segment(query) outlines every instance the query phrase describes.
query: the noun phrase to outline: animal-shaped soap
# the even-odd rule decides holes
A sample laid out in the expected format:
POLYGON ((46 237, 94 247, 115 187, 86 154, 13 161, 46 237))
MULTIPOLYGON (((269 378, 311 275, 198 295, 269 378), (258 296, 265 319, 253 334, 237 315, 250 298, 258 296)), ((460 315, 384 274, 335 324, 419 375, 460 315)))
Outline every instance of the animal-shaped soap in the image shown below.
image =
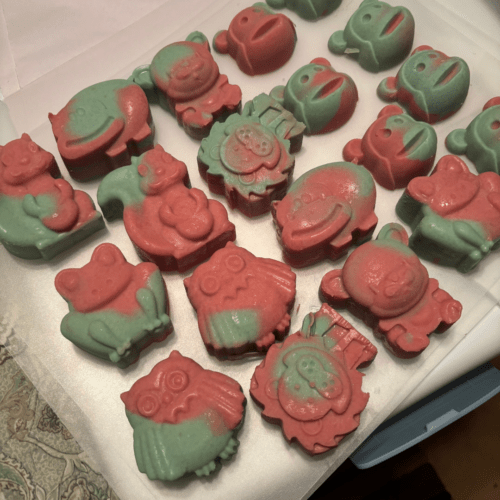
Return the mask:
POLYGON ((235 227, 228 219, 227 211, 221 203, 215 200, 209 200, 201 189, 189 188, 189 178, 186 165, 169 154, 158 144, 154 149, 138 157, 134 157, 131 164, 111 172, 100 183, 97 194, 97 199, 107 220, 123 217, 125 228, 140 257, 144 260, 153 262, 163 271, 185 271, 205 260, 217 250, 236 238, 235 227))
POLYGON ((378 221, 374 211, 376 197, 375 184, 371 175, 364 167, 345 162, 335 162, 311 169, 296 180, 292 185, 283 200, 274 202, 272 208, 272 213, 279 241, 282 247, 284 260, 292 266, 301 268, 327 258, 334 260, 345 254, 350 246, 370 237, 378 221))
POLYGON ((277 340, 282 340, 288 331, 290 324, 290 313, 294 303, 296 288, 296 276, 287 265, 274 259, 260 258, 229 241, 224 249, 219 250, 206 262, 197 267, 192 276, 183 281, 190 301, 197 313, 199 329, 204 343, 208 351, 221 359, 234 358, 265 352, 277 340))
POLYGON ((141 351, 153 342, 161 342, 174 330, 168 314, 168 299, 165 284, 158 267, 151 263, 142 263, 136 266, 127 262, 119 249, 111 243, 103 243, 94 250, 90 262, 79 269, 64 269, 57 274, 55 280, 55 288, 68 303, 70 311, 62 320, 61 331, 66 338, 82 349, 98 357, 112 362, 124 369, 136 361, 141 351))
POLYGON ((362 139, 353 139, 347 143, 343 150, 343 157, 347 161, 362 165, 370 171, 377 182, 382 186, 390 190, 406 187, 409 181, 416 176, 428 175, 433 165, 437 148, 437 134, 432 126, 424 122, 416 121, 398 105, 388 105, 379 112, 377 120, 368 128, 362 139))
POLYGON ((390 223, 382 228, 376 240, 365 243, 353 251, 346 260, 343 268, 330 271, 323 277, 320 287, 320 297, 333 307, 345 307, 372 327, 376 336, 382 339, 388 349, 398 358, 411 358, 420 354, 430 343, 428 336, 433 332, 443 332, 456 322, 461 316, 462 306, 445 291, 439 288, 438 280, 429 277, 428 273, 417 256, 408 246, 408 236, 403 227, 395 223, 390 223))
POLYGON ((199 477, 208 476, 222 466, 222 460, 227 460, 236 453, 239 445, 237 434, 243 424, 246 399, 238 382, 226 375, 202 368, 198 363, 174 350, 167 358, 156 365, 149 374, 136 381, 129 390, 120 396, 126 407, 126 415, 134 431, 134 451, 138 468, 152 480, 172 481, 193 473, 199 477))
POLYGON ((440 159, 431 175, 427 177, 417 177, 411 181, 396 206, 397 215, 412 227, 412 234, 409 241, 410 247, 420 256, 438 264, 455 267, 460 271, 465 273, 475 268, 483 258, 500 245, 500 175, 493 172, 485 172, 478 175, 471 173, 465 163, 459 157, 448 155, 440 159))
POLYGON ((478 172, 482 173, 487 172, 494 172, 500 175, 500 97, 494 97, 486 103, 481 113, 473 119, 471 123, 464 129, 458 129, 451 132, 446 138, 445 144, 449 151, 454 154, 465 154, 474 164, 478 172))
POLYGON ((357 369, 368 366, 376 356, 377 350, 372 344, 339 314, 325 303, 318 312, 307 314, 300 330, 286 338, 283 343, 273 345, 260 365, 256 368, 251 381, 250 394, 259 406, 263 407, 262 416, 268 422, 281 424, 287 442, 297 441, 311 456, 323 453, 337 446, 343 438, 358 427, 361 414, 369 401, 369 394, 362 391, 362 373, 357 369))
POLYGON ((69 183, 62 178, 54 156, 34 143, 28 134, 23 134, 21 138, 11 141, 4 146, 0 146, 0 241, 9 252, 18 257, 29 259, 41 258, 49 260, 105 226, 100 213, 96 211, 92 200, 85 192, 73 189, 69 183))
POLYGON ((56 114, 49 113, 49 117, 60 154, 71 176, 76 180, 83 181, 102 176, 114 169, 130 163, 131 156, 139 155, 153 147, 154 127, 147 97, 141 87, 128 80, 110 80, 91 85, 78 93, 56 114))

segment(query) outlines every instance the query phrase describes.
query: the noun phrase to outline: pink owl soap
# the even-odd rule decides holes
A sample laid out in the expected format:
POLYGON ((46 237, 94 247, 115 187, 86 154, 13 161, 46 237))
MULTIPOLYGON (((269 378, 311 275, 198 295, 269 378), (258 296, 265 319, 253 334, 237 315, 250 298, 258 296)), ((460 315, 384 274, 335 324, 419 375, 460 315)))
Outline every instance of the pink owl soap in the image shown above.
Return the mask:
POLYGON ((345 254, 350 246, 370 237, 378 221, 374 211, 376 196, 375 186, 372 176, 364 167, 345 162, 335 162, 311 169, 294 182, 283 200, 274 202, 272 206, 272 213, 279 241, 282 247, 284 260, 294 267, 301 268, 327 258, 334 260, 345 254))
POLYGON ((49 113, 49 117, 60 154, 71 176, 76 180, 83 181, 102 176, 114 169, 130 163, 131 156, 139 155, 153 147, 154 126, 146 94, 139 85, 127 80, 111 80, 98 83, 84 89, 77 94, 56 114, 49 113))
POLYGON ((439 287, 437 280, 430 278, 426 269, 421 263, 417 256, 408 246, 408 235, 401 225, 393 223, 383 226, 376 240, 365 243, 351 253, 342 268, 328 272, 321 281, 320 290, 320 297, 333 307, 346 307, 373 328, 376 335, 383 340, 387 348, 398 358, 409 358, 417 356, 429 345, 429 335, 433 332, 444 332, 461 317, 462 305, 439 287))
POLYGON ((188 36, 186 41, 176 42, 168 45, 159 51, 154 57, 150 65, 137 68, 132 76, 133 80, 149 92, 155 94, 158 98, 161 106, 174 114, 179 124, 183 127, 187 134, 196 139, 200 139, 207 136, 214 122, 223 119, 240 108, 242 94, 239 86, 229 84, 227 76, 220 74, 218 66, 211 54, 209 45, 205 36, 199 32, 193 32, 188 36))
POLYGON ((213 46, 216 51, 223 54, 229 54, 236 62, 240 70, 250 76, 266 74, 281 68, 290 58, 294 52, 296 41, 296 33, 294 25, 288 17, 282 14, 276 14, 264 2, 258 2, 238 13, 231 22, 229 28, 218 32, 213 39, 213 46))
POLYGON ((290 312, 294 303, 296 288, 296 276, 286 264, 272 259, 260 258, 230 242, 226 247, 213 254, 209 261, 200 265, 184 282, 189 300, 197 312, 199 329, 204 343, 208 351, 221 359, 236 358, 265 351, 277 340, 282 340, 288 331, 290 324, 290 312))
POLYGON ((486 172, 476 175, 470 172, 466 164, 457 156, 447 155, 440 159, 430 176, 418 177, 411 181, 396 206, 396 212, 401 219, 412 227, 412 234, 409 241, 410 247, 420 256, 438 264, 455 267, 460 271, 465 273, 475 268, 483 258, 500 245, 500 175, 494 172, 486 172))
POLYGON ((435 158, 437 147, 437 136, 433 127, 425 122, 417 121, 403 111, 399 105, 388 105, 381 110, 376 121, 369 127, 362 139, 354 139, 348 142, 343 150, 343 156, 345 160, 362 165, 369 170, 380 185, 390 190, 406 187, 409 181, 416 176, 427 175, 431 169, 435 158))
POLYGON ((95 210, 94 202, 84 191, 74 190, 70 184, 62 178, 54 156, 34 143, 28 134, 23 134, 21 138, 12 141, 0 147, 0 241, 11 254, 27 259, 51 259, 104 227, 104 223, 101 214, 95 210))
POLYGON ((262 417, 269 422, 281 425, 287 442, 298 442, 308 454, 317 455, 336 447, 343 438, 358 427, 361 414, 369 401, 369 394, 362 391, 362 373, 357 369, 368 366, 376 356, 378 350, 338 313, 325 303, 319 311, 307 315, 300 330, 286 338, 283 343, 273 345, 253 374, 250 391, 252 398, 263 408, 262 417))
POLYGON ((221 373, 204 369, 192 359, 183 356, 177 351, 172 351, 169 357, 156 365, 148 375, 137 380, 129 390, 120 396, 126 407, 126 415, 134 431, 134 451, 138 468, 152 480, 172 481, 192 473, 200 477, 207 476, 222 466, 222 460, 227 460, 236 453, 239 443, 236 436, 243 423, 246 401, 240 385, 233 379, 221 373))
POLYGON ((228 219, 227 211, 220 202, 208 199, 202 190, 189 187, 189 178, 186 164, 174 158, 158 144, 154 149, 138 157, 134 157, 131 164, 111 172, 102 181, 98 188, 97 199, 107 220, 123 217, 125 228, 139 255, 144 260, 153 262, 163 271, 185 271, 205 260, 217 250, 236 238, 235 227, 228 219))
POLYGON ((158 267, 151 263, 142 263, 136 266, 127 262, 119 249, 111 243, 103 243, 94 250, 90 262, 79 269, 66 269, 58 273, 55 279, 56 289, 68 303, 70 311, 62 320, 61 331, 66 338, 82 349, 98 357, 112 362, 124 369, 136 361, 141 351, 153 342, 159 342, 165 339, 173 329, 168 313, 168 300, 165 284, 158 267))

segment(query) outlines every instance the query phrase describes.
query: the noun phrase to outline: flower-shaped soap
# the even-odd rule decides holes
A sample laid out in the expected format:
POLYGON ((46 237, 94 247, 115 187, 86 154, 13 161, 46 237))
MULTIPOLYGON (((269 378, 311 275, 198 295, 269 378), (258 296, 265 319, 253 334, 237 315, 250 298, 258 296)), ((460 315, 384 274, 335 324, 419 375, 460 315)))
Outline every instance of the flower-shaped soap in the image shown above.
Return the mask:
POLYGON ((49 112, 49 117, 60 154, 71 176, 79 181, 83 181, 104 175, 114 169, 130 163, 131 156, 139 155, 153 147, 154 127, 147 97, 141 87, 127 80, 111 80, 98 83, 82 90, 71 99, 62 110, 55 115, 49 112))
POLYGON ((252 378, 250 392, 253 399, 263 408, 262 417, 272 423, 278 423, 282 425, 284 435, 289 442, 297 441, 311 455, 323 453, 337 446, 342 439, 358 427, 361 415, 367 404, 370 395, 361 390, 363 374, 357 369, 368 366, 377 355, 377 349, 338 313, 324 303, 320 310, 305 317, 301 330, 287 337, 283 343, 273 345, 262 362, 256 369, 252 378))
POLYGON ((311 169, 294 182, 283 200, 273 203, 272 212, 279 240, 282 247, 285 261, 294 267, 304 267, 327 258, 334 260, 345 254, 350 246, 362 241, 370 236, 378 221, 374 211, 376 196, 375 186, 372 176, 364 167, 345 162, 336 162, 311 169))
POLYGON ((127 262, 119 249, 111 243, 103 243, 95 249, 89 263, 79 269, 65 269, 57 274, 55 281, 56 289, 68 303, 70 311, 63 319, 61 325, 61 333, 77 346, 93 355, 112 362, 124 369, 136 361, 141 350, 153 342, 161 342, 171 333, 173 328, 168 313, 168 300, 165 284, 158 267, 151 263, 142 263, 136 266, 127 262))
POLYGON ((348 75, 336 72, 325 58, 316 58, 306 65, 298 69, 291 77, 285 86, 277 86, 272 90, 270 95, 292 113, 299 121, 304 123, 306 127, 305 133, 309 135, 322 134, 335 130, 345 124, 351 117, 357 104, 358 96, 356 85, 348 75))
POLYGON ((417 356, 429 345, 429 334, 446 330, 460 318, 462 309, 461 304, 440 288, 437 280, 429 277, 426 269, 415 254, 408 246, 408 235, 401 225, 394 223, 383 226, 376 240, 365 243, 353 251, 346 260, 343 268, 328 272, 321 281, 320 294, 322 299, 334 307, 346 307, 373 328, 375 334, 383 340, 387 348, 396 356, 402 358, 409 358, 417 356))
POLYGON ((224 122, 215 124, 209 136, 202 141, 198 154, 198 163, 200 174, 207 182, 211 192, 218 194, 224 194, 230 207, 238 209, 248 217, 258 216, 270 211, 272 201, 281 198, 285 195, 295 163, 295 157, 290 153, 300 150, 304 125, 296 120, 292 114, 286 110, 275 100, 265 94, 261 94, 245 105, 242 114, 233 114, 224 122))
POLYGON ((494 172, 500 175, 500 97, 494 97, 486 103, 481 113, 473 119, 466 129, 458 129, 451 132, 446 138, 446 146, 451 153, 458 154, 465 154, 474 164, 478 172, 494 172))
POLYGON ((235 227, 228 219, 227 211, 219 201, 208 200, 203 191, 195 188, 190 189, 187 167, 184 163, 174 158, 158 144, 153 150, 133 159, 131 164, 108 174, 99 185, 97 198, 105 216, 109 221, 123 216, 125 227, 140 257, 144 260, 152 261, 163 271, 178 270, 182 272, 200 263, 229 241, 234 241, 236 237, 235 227))
POLYGON ((403 105, 413 117, 431 124, 444 120, 458 111, 464 103, 468 93, 470 81, 470 72, 467 63, 459 57, 449 57, 442 52, 435 50, 428 46, 420 46, 413 51, 411 57, 405 61, 395 77, 388 77, 381 82, 377 89, 378 96, 385 101, 396 101, 403 105))
POLYGON ((138 468, 152 480, 172 481, 193 472, 198 476, 207 476, 221 466, 221 459, 227 460, 236 453, 239 443, 236 436, 243 423, 246 399, 239 384, 233 379, 221 373, 204 369, 192 359, 183 356, 177 351, 172 351, 169 357, 156 365, 148 375, 136 381, 130 390, 120 396, 126 407, 126 415, 134 431, 134 451, 138 468))
POLYGON ((41 148, 33 142, 28 134, 23 134, 21 138, 12 141, 0 147, 0 241, 9 252, 21 258, 30 259, 44 258, 48 260, 104 227, 101 214, 95 210, 94 202, 84 191, 75 191, 69 183, 61 178, 60 172, 53 155, 41 148))
POLYGON ((381 110, 376 121, 369 127, 362 139, 354 139, 348 142, 343 150, 343 156, 345 160, 362 165, 369 170, 380 185, 391 190, 406 187, 409 181, 416 176, 427 175, 433 166, 437 148, 437 136, 433 127, 427 123, 417 121, 407 114, 397 105, 388 105, 381 110))
POLYGON ((278 9, 287 8, 293 11, 300 16, 300 17, 309 21, 314 21, 322 18, 332 13, 340 4, 342 0, 266 0, 267 4, 274 9, 278 9))
POLYGON ((294 25, 288 17, 282 14, 275 14, 264 2, 258 2, 238 13, 232 20, 228 29, 220 31, 214 36, 213 45, 216 51, 223 54, 229 54, 236 62, 241 71, 250 76, 265 74, 281 68, 291 57, 295 48, 296 34, 294 25))
POLYGON ((361 66, 368 71, 375 72, 386 70, 399 64, 407 57, 411 50, 414 37, 415 24, 413 16, 407 8, 398 6, 394 7, 385 2, 377 0, 364 0, 349 20, 344 30, 335 32, 328 41, 328 47, 331 52, 338 55, 347 54, 356 59, 361 66))
POLYGON ((430 176, 418 177, 412 180, 396 206, 397 215, 412 227, 413 232, 409 240, 410 247, 420 256, 438 264, 455 267, 462 272, 468 272, 478 265, 481 260, 500 245, 500 175, 489 171, 478 175, 471 173, 464 162, 456 156, 448 155, 440 159, 430 176))
POLYGON ((203 341, 209 352, 221 359, 234 358, 267 350, 277 339, 281 341, 288 331, 290 324, 290 312, 294 303, 296 287, 296 276, 286 264, 272 259, 260 258, 230 242, 225 248, 217 251, 208 262, 201 264, 194 272, 192 276, 184 280, 189 300, 197 311, 199 328, 203 341))
POLYGON ((196 139, 200 139, 207 136, 214 122, 238 110, 241 103, 241 91, 239 86, 229 84, 227 76, 220 74, 218 65, 212 57, 207 39, 201 32, 193 32, 188 36, 186 41, 176 42, 168 45, 159 51, 154 57, 150 65, 137 68, 132 75, 133 80, 143 87, 146 91, 156 93, 161 106, 175 115, 179 124, 183 126, 187 134, 196 139))

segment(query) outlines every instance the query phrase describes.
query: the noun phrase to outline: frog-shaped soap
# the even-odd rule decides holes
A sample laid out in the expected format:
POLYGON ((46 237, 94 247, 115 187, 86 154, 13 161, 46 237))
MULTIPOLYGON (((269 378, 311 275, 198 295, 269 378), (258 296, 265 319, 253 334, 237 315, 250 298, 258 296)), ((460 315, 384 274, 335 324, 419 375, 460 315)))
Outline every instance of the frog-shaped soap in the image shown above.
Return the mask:
POLYGON ((328 47, 331 52, 338 55, 347 54, 357 60, 361 67, 371 72, 383 71, 398 65, 407 57, 411 50, 414 37, 415 24, 413 16, 407 8, 399 6, 394 7, 385 2, 377 0, 364 0, 349 20, 344 30, 335 32, 328 41, 328 47))
POLYGON ((345 162, 335 162, 311 169, 296 180, 292 185, 283 200, 274 202, 272 208, 272 212, 280 243, 283 249, 284 260, 292 266, 301 268, 327 258, 334 260, 345 254, 350 246, 370 237, 378 221, 374 211, 376 196, 375 186, 372 176, 364 167, 345 162))
POLYGON ((500 175, 500 97, 494 97, 486 103, 481 113, 473 119, 466 129, 458 129, 451 132, 446 138, 446 146, 451 153, 458 154, 465 154, 474 164, 478 172, 494 172, 500 175))
POLYGON ((258 2, 238 13, 231 22, 229 28, 218 32, 213 39, 213 46, 216 51, 223 54, 229 54, 236 62, 240 70, 250 76, 266 74, 281 68, 290 58, 294 52, 296 40, 296 33, 294 25, 288 17, 282 14, 275 14, 264 2, 258 2))
POLYGON ((290 78, 285 86, 277 86, 269 94, 295 116, 297 120, 306 125, 305 133, 309 135, 322 134, 338 129, 350 119, 355 109, 358 99, 358 94, 356 86, 352 79, 346 74, 337 72, 333 69, 329 61, 323 58, 315 58, 310 63, 298 69, 290 78))
POLYGON ((141 351, 153 342, 161 342, 171 333, 173 328, 168 313, 168 302, 165 284, 158 267, 151 263, 142 263, 136 266, 127 262, 119 249, 113 244, 105 243, 100 245, 94 250, 90 262, 79 269, 65 269, 57 274, 55 281, 56 289, 68 303, 70 311, 62 320, 61 331, 64 336, 80 348, 98 357, 112 362, 124 369, 136 361, 141 351))
POLYGON ((159 51, 154 57, 150 65, 138 67, 132 75, 133 80, 143 87, 146 91, 156 93, 163 108, 173 113, 179 124, 183 127, 187 134, 196 139, 200 139, 207 136, 214 122, 222 119, 240 108, 242 94, 239 86, 229 84, 227 76, 220 74, 218 66, 211 54, 209 45, 205 36, 199 32, 192 32, 185 41, 177 42, 168 45, 159 51))
POLYGON ((363 374, 357 370, 369 365, 377 354, 377 349, 337 312, 324 303, 319 311, 307 315, 300 330, 286 338, 283 343, 273 345, 260 365, 256 368, 251 381, 250 395, 263 408, 262 417, 272 423, 279 423, 288 442, 296 441, 311 455, 323 453, 337 446, 342 439, 357 428, 360 422, 360 415, 367 405, 369 395, 361 390, 363 374))
POLYGON ((376 121, 369 127, 362 139, 354 139, 348 142, 343 150, 343 156, 345 160, 362 165, 369 170, 380 185, 391 190, 406 187, 409 181, 416 176, 427 175, 433 166, 437 148, 437 134, 432 126, 424 122, 417 121, 403 111, 399 105, 388 105, 381 110, 376 121))
POLYGON ((60 154, 71 176, 76 180, 83 181, 102 176, 114 169, 130 163, 131 156, 140 154, 153 147, 154 127, 147 97, 141 87, 130 81, 124 80, 111 80, 98 83, 84 89, 77 94, 56 114, 49 113, 49 117, 60 154))
POLYGON ((101 214, 95 210, 94 204, 90 197, 82 191, 75 191, 67 181, 61 178, 60 172, 53 155, 41 148, 33 142, 28 134, 23 134, 21 138, 12 141, 0 147, 0 241, 9 252, 21 258, 30 259, 42 258, 48 260, 104 227, 101 214))
POLYGON ((227 211, 221 203, 215 200, 208 200, 203 191, 195 188, 190 189, 188 172, 185 164, 174 158, 158 144, 154 149, 139 157, 133 158, 131 164, 108 174, 99 185, 97 199, 107 220, 123 217, 125 228, 141 259, 153 262, 163 271, 185 271, 203 261, 228 242, 236 239, 235 227, 228 219, 227 211))
POLYGON ((477 175, 471 173, 464 162, 456 156, 448 155, 440 159, 430 177, 417 177, 411 181, 396 206, 396 212, 400 218, 411 226, 413 231, 409 241, 410 247, 420 256, 438 264, 455 267, 462 272, 468 272, 475 268, 481 260, 500 245, 500 175, 494 172, 487 172, 477 175))
POLYGON ((470 82, 470 72, 467 63, 460 57, 449 57, 441 51, 435 50, 431 47, 423 45, 416 48, 400 68, 396 76, 385 78, 378 86, 377 93, 380 98, 386 101, 396 101, 403 105, 414 118, 432 124, 442 121, 456 113, 462 106, 467 96, 470 82))
POLYGON ((238 382, 224 374, 202 368, 198 363, 174 350, 167 358, 156 365, 149 374, 136 381, 129 390, 120 396, 126 407, 126 415, 134 431, 134 452, 138 468, 152 480, 172 481, 193 473, 200 477, 208 476, 221 467, 224 460, 230 459, 237 451, 239 442, 236 436, 243 424, 245 412, 246 399, 238 382))
POLYGON ((315 21, 331 14, 340 4, 342 0, 266 0, 267 4, 274 9, 278 9, 287 8, 293 11, 300 16, 300 17, 309 21, 315 21))
POLYGON ((445 291, 439 288, 438 280, 429 277, 428 273, 417 256, 408 246, 408 236, 403 227, 395 223, 390 223, 382 228, 376 240, 365 243, 353 251, 347 259, 342 269, 336 269, 327 273, 320 283, 320 297, 333 307, 346 307, 367 324, 372 327, 376 336, 382 339, 388 349, 398 358, 411 358, 420 354, 429 344, 429 335, 433 332, 443 332, 456 322, 461 316, 462 306, 445 291))
POLYGON ((200 174, 207 182, 211 192, 225 196, 231 208, 236 208, 249 217, 259 216, 270 211, 272 201, 280 199, 285 195, 295 163, 294 153, 300 149, 305 126, 275 100, 264 93, 245 104, 242 114, 233 114, 224 122, 214 124, 209 136, 202 141, 198 154, 198 163, 200 174))
POLYGON ((282 340, 288 331, 290 324, 290 313, 294 303, 296 288, 296 276, 289 266, 273 259, 259 258, 248 251, 229 242, 224 249, 219 250, 206 262, 197 267, 192 276, 184 280, 188 298, 197 312, 199 329, 204 343, 208 351, 221 359, 234 358, 265 352, 277 340, 282 340))

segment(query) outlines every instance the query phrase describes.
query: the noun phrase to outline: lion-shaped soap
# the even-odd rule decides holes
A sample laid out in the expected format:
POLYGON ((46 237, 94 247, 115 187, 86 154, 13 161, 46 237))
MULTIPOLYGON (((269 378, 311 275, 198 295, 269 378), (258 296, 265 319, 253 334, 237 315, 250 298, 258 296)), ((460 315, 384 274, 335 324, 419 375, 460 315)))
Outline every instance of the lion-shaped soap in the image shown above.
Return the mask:
POLYGON ((290 313, 295 299, 296 287, 296 276, 289 266, 273 259, 256 257, 250 252, 229 242, 224 249, 219 250, 206 262, 197 267, 192 276, 185 279, 184 284, 190 301, 197 313, 199 330, 204 343, 209 353, 221 359, 237 358, 264 352, 277 340, 282 340, 288 332, 290 324, 290 313))
POLYGON ((462 310, 461 304, 440 288, 437 280, 429 277, 428 273, 417 256, 408 246, 408 235, 402 226, 396 223, 389 223, 382 228, 376 240, 365 243, 353 251, 346 260, 343 268, 330 271, 323 277, 320 287, 320 298, 333 307, 346 307, 373 329, 376 336, 382 339, 387 348, 398 358, 411 358, 420 354, 430 343, 428 336, 433 332, 444 332, 460 318, 462 310))
POLYGON ((361 414, 368 403, 369 395, 362 391, 362 373, 357 370, 368 366, 376 356, 378 350, 372 344, 338 313, 325 303, 318 312, 307 314, 300 330, 286 338, 283 343, 273 345, 252 376, 250 392, 253 399, 263 408, 262 416, 265 420, 282 426, 284 435, 288 442, 297 441, 308 454, 317 455, 335 448, 346 435, 352 432, 359 426, 361 414))
POLYGON ((239 445, 237 434, 243 424, 246 399, 238 382, 224 374, 202 368, 198 363, 174 350, 167 358, 156 365, 149 374, 136 381, 129 390, 121 395, 126 411, 126 415, 134 431, 134 452, 138 468, 152 480, 172 481, 193 473, 200 477, 208 476, 222 466, 222 460, 227 460, 236 453, 239 445))
POLYGON ((165 284, 158 267, 151 263, 142 263, 136 266, 127 262, 119 249, 111 243, 103 243, 94 250, 90 262, 79 269, 64 269, 57 274, 55 280, 55 288, 68 303, 70 311, 62 320, 61 331, 66 338, 82 349, 98 357, 112 362, 121 368, 126 368, 137 360, 141 351, 154 342, 161 342, 172 332, 173 328, 168 313, 168 299, 165 284))
POLYGON ((0 241, 11 254, 26 259, 51 259, 104 227, 104 223, 101 214, 95 210, 94 203, 85 192, 73 189, 71 185, 61 177, 60 171, 53 155, 40 147, 25 132, 21 138, 11 141, 4 146, 0 146, 0 241))
POLYGON ((476 175, 470 172, 466 164, 459 157, 448 155, 441 158, 430 176, 418 177, 411 181, 396 206, 396 212, 400 218, 411 226, 413 232, 409 240, 410 247, 420 256, 437 264, 455 267, 460 271, 465 273, 471 271, 492 251, 500 247, 500 175, 494 172, 486 172, 476 175))

